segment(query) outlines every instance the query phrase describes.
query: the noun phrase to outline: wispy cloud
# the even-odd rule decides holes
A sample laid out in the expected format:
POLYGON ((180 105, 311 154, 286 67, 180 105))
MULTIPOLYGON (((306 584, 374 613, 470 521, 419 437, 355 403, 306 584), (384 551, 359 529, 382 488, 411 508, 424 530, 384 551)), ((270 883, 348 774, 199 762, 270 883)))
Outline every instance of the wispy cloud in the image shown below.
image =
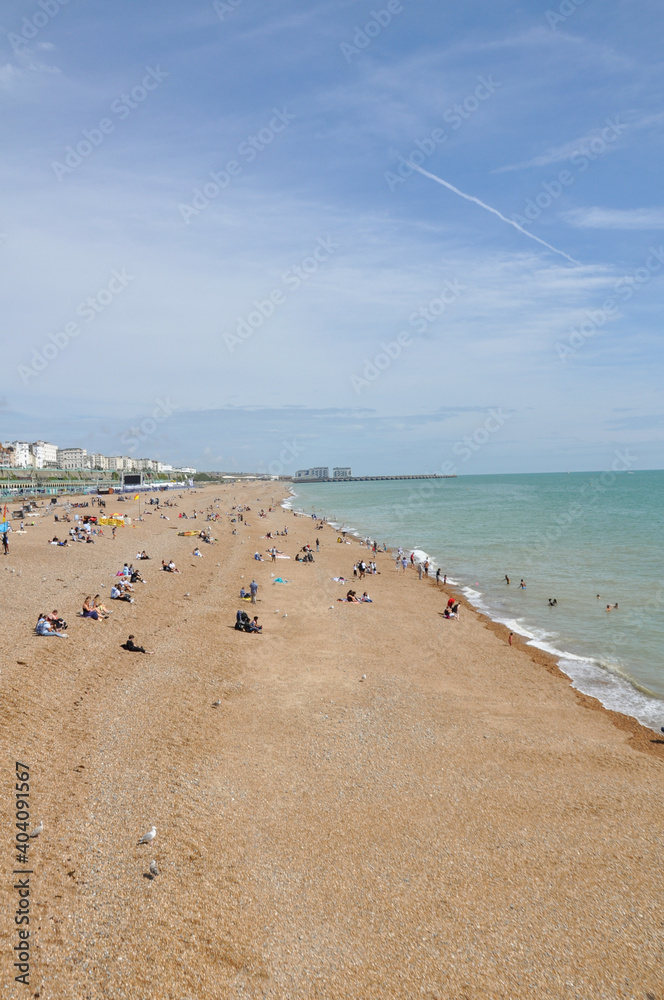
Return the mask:
POLYGON ((664 208, 660 207, 633 209, 613 209, 598 207, 571 209, 564 216, 565 221, 576 228, 583 229, 616 230, 655 230, 664 228, 664 208))

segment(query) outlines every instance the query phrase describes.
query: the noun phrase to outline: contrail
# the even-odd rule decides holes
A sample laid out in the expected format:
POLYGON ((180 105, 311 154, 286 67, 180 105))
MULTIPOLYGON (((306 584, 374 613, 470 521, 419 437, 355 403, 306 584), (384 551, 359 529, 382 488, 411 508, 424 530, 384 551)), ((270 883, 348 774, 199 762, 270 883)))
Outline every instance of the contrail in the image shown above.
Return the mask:
POLYGON ((530 232, 524 229, 515 222, 501 214, 498 210, 489 206, 476 197, 466 194, 448 182, 428 172, 410 161, 406 161, 412 168, 427 177, 447 188, 463 198, 478 205, 498 217, 503 221, 514 227, 516 230, 539 243, 555 253, 560 255, 575 265, 580 266, 580 263, 563 251, 559 250, 530 232))

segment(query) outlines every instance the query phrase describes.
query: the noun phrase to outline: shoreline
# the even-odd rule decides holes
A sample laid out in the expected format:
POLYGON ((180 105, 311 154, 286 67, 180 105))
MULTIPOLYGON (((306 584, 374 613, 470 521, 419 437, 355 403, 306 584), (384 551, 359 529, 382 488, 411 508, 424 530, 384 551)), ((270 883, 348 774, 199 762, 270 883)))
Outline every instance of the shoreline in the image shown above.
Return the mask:
MULTIPOLYGON (((462 605, 472 612, 507 643, 509 632, 513 632, 513 644, 532 654, 532 660, 546 667, 549 672, 560 676, 571 686, 580 704, 589 709, 607 712, 619 729, 631 733, 630 737, 646 752, 653 752, 651 744, 653 733, 658 734, 659 730, 642 723, 637 717, 603 704, 600 698, 584 692, 576 686, 575 678, 564 670, 561 663, 571 656, 592 664, 598 671, 602 670, 597 658, 583 657, 560 650, 552 652, 535 645, 540 640, 521 632, 491 617, 490 613, 474 605, 461 588, 469 586, 455 581, 447 584, 448 589, 462 605), (650 733, 650 741, 645 738, 650 733)), ((664 723, 664 701, 651 692, 645 691, 631 678, 621 676, 619 680, 655 703, 661 702, 662 718, 664 723)), ((298 496, 293 487, 289 487, 290 491, 281 503, 283 510, 294 510, 288 503, 298 496)), ((349 525, 343 529, 358 541, 362 536, 359 529, 349 525)), ((435 568, 437 564, 435 557, 423 552, 435 568)), ((326 524, 342 530, 341 523, 326 521, 326 524)), ((306 511, 295 511, 299 516, 310 517, 306 511)), ((368 535, 373 537, 372 529, 367 528, 368 535)), ((387 549, 392 551, 398 543, 387 549)))
MULTIPOLYGON (((509 648, 505 630, 474 610, 462 596, 460 620, 443 619, 444 597, 456 588, 421 585, 413 570, 396 572, 390 555, 377 554, 378 575, 354 582, 352 567, 367 550, 355 542, 340 546, 331 525, 317 532, 312 518, 284 510, 269 483, 250 483, 167 496, 177 506, 96 538, 96 545, 49 546, 53 518, 36 517, 5 560, 6 654, 0 673, 3 752, 31 766, 30 826, 43 819, 43 831, 29 848, 34 885, 31 987, 46 1000, 142 996, 317 1000, 466 996, 469 1000, 625 996, 625 978, 655 995, 661 979, 660 915, 664 906, 659 845, 664 838, 664 744, 641 727, 622 729, 610 713, 567 693, 552 658, 518 641, 509 648), (151 561, 137 564, 147 583, 135 585, 136 603, 115 605, 106 623, 74 617, 85 595, 106 589, 124 561, 145 548, 151 561), (67 617, 69 638, 56 641, 31 634, 37 611, 54 608, 67 617), (261 636, 238 632, 233 627, 237 610, 251 608, 264 628, 261 636), (215 542, 194 559, 195 538, 178 534, 210 525, 215 542), (180 521, 177 513, 216 503, 222 518, 180 521), (356 605, 337 600, 350 588, 368 591, 374 603, 356 605), (119 648, 129 632, 155 656, 139 656, 119 648), (256 607, 238 598, 253 576, 259 587, 256 607), (225 513, 238 502, 252 509, 241 523, 225 513), (273 563, 265 553, 286 526, 273 543, 291 558, 273 563), (313 564, 293 560, 306 543, 314 549, 313 564), (158 831, 153 846, 136 846, 153 824, 158 831), (159 572, 161 561, 173 558, 181 574, 159 572), (149 878, 153 858, 160 875, 149 878)), ((14 890, 5 879, 0 939, 8 954, 13 941, 14 890)), ((24 987, 7 981, 7 1000, 20 1000, 24 987)), ((134 518, 139 505, 128 500, 117 508, 134 518)))

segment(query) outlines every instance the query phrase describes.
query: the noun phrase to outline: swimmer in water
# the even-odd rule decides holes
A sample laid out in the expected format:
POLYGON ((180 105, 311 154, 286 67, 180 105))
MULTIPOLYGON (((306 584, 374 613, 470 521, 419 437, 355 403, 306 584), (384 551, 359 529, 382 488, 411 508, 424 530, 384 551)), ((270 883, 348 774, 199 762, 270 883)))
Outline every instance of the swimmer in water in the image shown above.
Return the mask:
POLYGON ((549 598, 548 602, 549 606, 554 607, 557 605, 557 599, 553 598, 554 599, 549 598))
POLYGON ((523 579, 521 579, 519 587, 521 588, 519 589, 526 589, 526 585, 523 579))
POLYGON ((508 577, 506 574, 504 578, 506 585, 509 585, 510 583, 509 575, 508 577))

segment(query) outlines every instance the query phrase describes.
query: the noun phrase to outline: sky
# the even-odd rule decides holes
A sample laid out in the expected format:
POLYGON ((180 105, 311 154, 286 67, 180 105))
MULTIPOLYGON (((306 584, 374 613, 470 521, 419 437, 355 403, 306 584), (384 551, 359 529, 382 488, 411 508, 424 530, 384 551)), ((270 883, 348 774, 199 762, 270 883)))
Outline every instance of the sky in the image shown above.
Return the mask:
POLYGON ((2 344, 1 439, 36 440, 217 470, 267 471, 287 475, 311 465, 350 465, 356 475, 449 472, 472 474, 611 469, 618 455, 634 469, 663 468, 661 314, 664 279, 664 200, 661 181, 664 8, 653 0, 535 2, 408 0, 227 0, 138 2, 134 0, 4 0, 0 14, 2 344))

